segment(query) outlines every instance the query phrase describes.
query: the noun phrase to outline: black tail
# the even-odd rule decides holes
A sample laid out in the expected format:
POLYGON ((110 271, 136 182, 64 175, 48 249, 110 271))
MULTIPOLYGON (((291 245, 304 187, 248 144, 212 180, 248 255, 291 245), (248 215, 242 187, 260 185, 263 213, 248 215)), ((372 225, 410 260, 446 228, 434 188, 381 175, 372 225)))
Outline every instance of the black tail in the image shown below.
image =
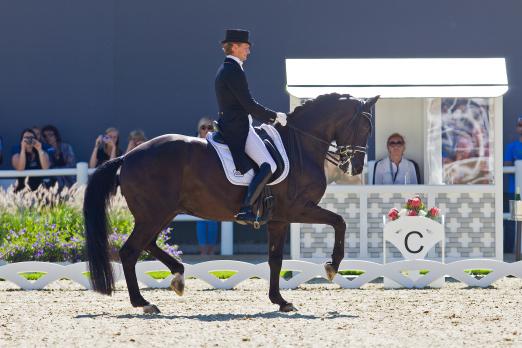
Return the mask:
POLYGON ((115 191, 116 185, 116 172, 123 162, 123 157, 118 157, 103 164, 95 171, 89 180, 85 193, 83 211, 84 215, 88 260, 91 282, 94 290, 103 294, 111 295, 114 289, 114 281, 112 268, 109 257, 109 246, 108 239, 109 223, 107 217, 107 207, 111 195, 115 191))

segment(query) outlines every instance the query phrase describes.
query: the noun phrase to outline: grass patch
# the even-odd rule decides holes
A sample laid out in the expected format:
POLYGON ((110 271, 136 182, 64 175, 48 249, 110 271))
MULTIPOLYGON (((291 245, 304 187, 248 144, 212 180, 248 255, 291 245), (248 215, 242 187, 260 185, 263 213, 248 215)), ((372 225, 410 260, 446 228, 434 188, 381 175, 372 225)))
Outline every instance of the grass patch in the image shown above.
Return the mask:
POLYGON ((19 275, 30 281, 34 281, 37 280, 46 274, 48 274, 44 272, 22 272, 24 273, 19 273, 19 275))
MULTIPOLYGON (((219 279, 227 279, 231 277, 238 272, 235 271, 222 270, 218 271, 214 271, 208 272, 219 279)), ((161 280, 167 278, 171 274, 170 271, 151 271, 146 273, 152 278, 157 280, 161 280)), ((281 277, 287 280, 293 277, 293 273, 289 270, 283 270, 279 273, 281 277)), ((254 278, 259 278, 257 277, 251 277, 254 278)), ((84 272, 87 273, 89 272, 84 272)))
POLYGON ((491 270, 483 269, 472 269, 468 270, 463 271, 468 274, 473 276, 474 275, 480 275, 485 276, 491 273, 492 272, 491 270))
POLYGON ((339 271, 338 273, 343 276, 359 276, 365 273, 365 271, 361 270, 341 270, 343 271, 339 271))

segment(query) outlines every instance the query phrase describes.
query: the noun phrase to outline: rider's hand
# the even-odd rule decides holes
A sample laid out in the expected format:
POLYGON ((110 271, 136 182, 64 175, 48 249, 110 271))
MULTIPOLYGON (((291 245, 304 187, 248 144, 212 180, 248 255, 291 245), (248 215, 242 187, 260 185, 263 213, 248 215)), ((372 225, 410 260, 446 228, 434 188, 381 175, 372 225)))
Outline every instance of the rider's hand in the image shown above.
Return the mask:
POLYGON ((287 116, 286 114, 281 112, 277 112, 276 121, 282 125, 282 126, 286 126, 287 124, 287 116))

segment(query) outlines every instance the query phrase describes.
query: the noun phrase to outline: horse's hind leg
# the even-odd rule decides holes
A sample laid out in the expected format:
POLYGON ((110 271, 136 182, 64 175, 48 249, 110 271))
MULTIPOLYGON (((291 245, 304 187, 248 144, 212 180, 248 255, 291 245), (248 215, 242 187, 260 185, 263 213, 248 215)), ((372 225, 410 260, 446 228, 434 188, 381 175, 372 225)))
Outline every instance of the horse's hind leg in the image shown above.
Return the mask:
POLYGON ((136 222, 135 226, 133 231, 119 252, 123 268, 131 303, 133 307, 143 307, 145 312, 152 313, 159 313, 159 309, 155 306, 151 304, 143 298, 139 290, 135 268, 138 259, 141 253, 151 242, 155 240, 157 233, 157 228, 153 225, 136 222))
POLYGON ((184 265, 166 252, 157 246, 156 239, 148 245, 146 250, 168 267, 171 272, 174 276, 171 282, 171 289, 174 290, 177 295, 182 296, 184 291, 184 265))

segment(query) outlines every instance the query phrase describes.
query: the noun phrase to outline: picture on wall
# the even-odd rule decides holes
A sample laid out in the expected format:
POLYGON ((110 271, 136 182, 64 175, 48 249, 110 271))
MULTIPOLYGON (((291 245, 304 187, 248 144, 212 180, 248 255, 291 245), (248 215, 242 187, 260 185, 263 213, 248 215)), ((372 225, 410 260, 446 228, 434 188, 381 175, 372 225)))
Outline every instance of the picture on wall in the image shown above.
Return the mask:
POLYGON ((493 173, 493 159, 492 107, 490 98, 434 98, 428 102, 428 142, 427 146, 429 158, 430 174, 429 183, 434 184, 493 184, 494 180, 493 173))

